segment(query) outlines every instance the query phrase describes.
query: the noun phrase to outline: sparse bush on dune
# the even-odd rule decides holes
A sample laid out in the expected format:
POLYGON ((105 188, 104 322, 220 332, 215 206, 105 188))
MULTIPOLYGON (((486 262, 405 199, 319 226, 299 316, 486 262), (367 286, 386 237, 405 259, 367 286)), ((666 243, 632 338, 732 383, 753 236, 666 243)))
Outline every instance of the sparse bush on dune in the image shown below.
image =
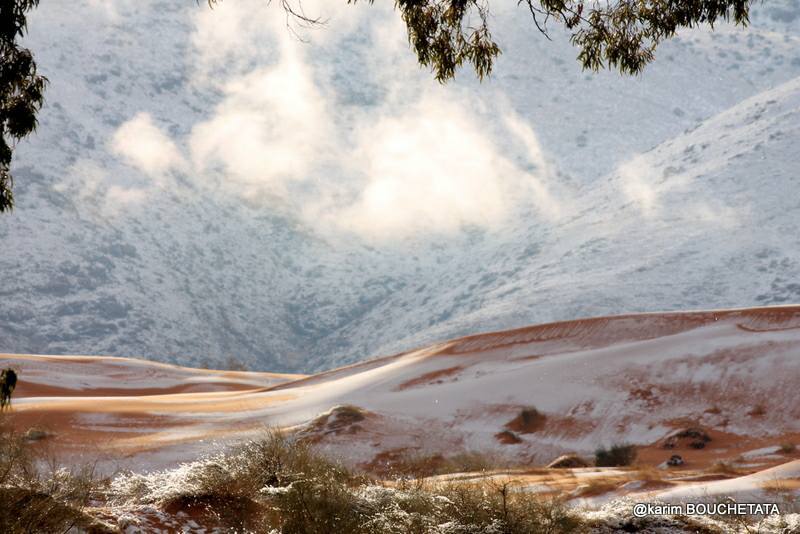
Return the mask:
POLYGON ((543 428, 547 420, 546 416, 534 407, 525 407, 520 410, 519 414, 505 425, 506 429, 519 433, 533 433, 543 428))
POLYGON ((102 490, 106 482, 95 475, 92 468, 71 469, 59 468, 55 462, 49 461, 33 451, 23 437, 5 427, 5 422, 0 419, 0 525, 4 534, 66 532, 73 528, 100 533, 106 531, 105 527, 83 512, 90 500, 102 490))
POLYGON ((497 441, 503 444, 518 444, 523 442, 516 433, 509 430, 504 430, 499 432, 494 436, 497 441))
POLYGON ((635 460, 637 455, 635 446, 628 444, 617 444, 607 448, 598 448, 595 453, 595 465, 598 467, 611 467, 630 466, 635 460))

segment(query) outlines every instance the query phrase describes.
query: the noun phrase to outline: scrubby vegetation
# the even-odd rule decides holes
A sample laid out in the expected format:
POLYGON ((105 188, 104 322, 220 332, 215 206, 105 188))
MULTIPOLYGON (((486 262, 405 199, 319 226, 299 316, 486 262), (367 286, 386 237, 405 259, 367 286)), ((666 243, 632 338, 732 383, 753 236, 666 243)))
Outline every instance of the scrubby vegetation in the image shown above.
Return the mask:
POLYGON ((77 529, 99 533, 105 529, 84 511, 90 500, 101 492, 108 481, 96 476, 92 468, 68 469, 58 466, 55 461, 30 447, 29 433, 21 436, 10 427, 4 410, 10 407, 11 398, 17 382, 17 373, 12 369, 4 369, 0 375, 0 473, 0 525, 4 534, 52 532, 66 532, 77 529))
MULTIPOLYGON (((73 472, 36 469, 20 438, 3 439, 0 487, 0 524, 3 532, 90 532, 94 534, 124 531, 182 531, 196 529, 225 532, 287 534, 318 534, 336 532, 359 534, 553 534, 581 532, 606 533, 623 531, 695 532, 728 532, 719 519, 677 517, 635 518, 630 515, 631 503, 615 501, 597 512, 571 510, 560 500, 550 500, 522 491, 512 482, 498 482, 493 477, 457 479, 403 477, 388 481, 379 481, 357 474, 317 454, 310 443, 273 432, 232 451, 150 474, 123 472, 109 482, 100 481, 90 472, 73 472)), ((598 478, 581 487, 578 496, 590 496, 617 486, 619 482, 598 478)), ((605 452, 616 458, 629 446, 615 446, 605 452)), ((762 531, 779 533, 786 525, 775 523, 762 531)))
POLYGON ((635 446, 628 444, 616 444, 607 449, 602 447, 597 449, 595 453, 595 465, 598 467, 609 467, 630 466, 635 460, 637 455, 635 446))
POLYGON ((218 520, 227 528, 242 531, 297 533, 349 532, 354 534, 431 533, 563 533, 580 531, 581 521, 557 501, 539 501, 529 495, 511 492, 508 485, 434 485, 418 479, 382 484, 357 475, 313 453, 309 447, 272 432, 263 440, 251 443, 232 453, 185 465, 179 469, 146 475, 130 474, 117 477, 112 485, 113 502, 118 505, 157 505, 163 509, 177 506, 204 511, 218 520))
POLYGON ((102 527, 83 511, 91 499, 102 491, 107 481, 98 478, 91 468, 72 469, 59 468, 54 462, 46 462, 42 455, 33 452, 23 437, 6 428, 3 420, 0 420, 0 522, 3 534, 65 532, 72 528, 91 529, 95 532, 103 532, 102 527))

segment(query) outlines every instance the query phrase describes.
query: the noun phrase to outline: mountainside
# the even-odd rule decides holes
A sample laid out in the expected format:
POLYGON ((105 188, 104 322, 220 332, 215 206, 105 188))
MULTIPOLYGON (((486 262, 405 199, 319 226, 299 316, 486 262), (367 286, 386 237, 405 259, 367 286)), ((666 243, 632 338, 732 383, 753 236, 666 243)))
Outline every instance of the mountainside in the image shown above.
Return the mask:
POLYGON ((534 33, 517 9, 497 9, 498 32, 505 50, 492 81, 480 85, 466 75, 442 89, 414 64, 395 14, 379 6, 335 7, 330 23, 301 44, 287 33, 281 16, 258 1, 227 3, 210 12, 204 5, 121 1, 42 6, 31 20, 29 42, 51 82, 37 137, 20 145, 15 161, 17 210, 0 221, 4 283, 0 293, 0 349, 10 352, 136 356, 184 364, 220 366, 235 359, 256 370, 313 371, 468 333, 599 314, 792 302, 799 300, 797 208, 800 10, 794 1, 755 7, 753 28, 687 32, 659 51, 659 60, 639 79, 581 72, 563 34, 551 42, 534 33), (429 136, 397 155, 394 146, 420 130, 429 136), (450 126, 467 133, 467 149, 452 141, 450 126), (418 122, 421 110, 433 116, 439 125, 418 122), (378 49, 386 61, 367 59, 365 51, 378 49), (429 186, 428 173, 443 184, 440 191, 429 186), (97 31, 81 31, 88 20, 97 31))
POLYGON ((620 310, 705 309, 709 304, 731 306, 743 303, 780 304, 800 301, 800 255, 800 228, 793 214, 799 205, 795 192, 800 178, 800 156, 795 148, 800 137, 800 77, 747 100, 625 163, 617 172, 585 189, 574 208, 576 214, 547 233, 532 224, 494 254, 490 263, 465 260, 432 284, 439 292, 432 297, 426 294, 416 297, 409 291, 393 296, 361 321, 377 339, 384 325, 404 325, 394 330, 403 342, 388 346, 383 352, 401 348, 405 343, 446 337, 449 332, 467 333, 484 329, 488 318, 503 318, 503 325, 615 313, 620 310), (426 309, 427 315, 411 313, 415 309, 426 309), (430 316, 437 317, 437 324, 429 324, 430 316))

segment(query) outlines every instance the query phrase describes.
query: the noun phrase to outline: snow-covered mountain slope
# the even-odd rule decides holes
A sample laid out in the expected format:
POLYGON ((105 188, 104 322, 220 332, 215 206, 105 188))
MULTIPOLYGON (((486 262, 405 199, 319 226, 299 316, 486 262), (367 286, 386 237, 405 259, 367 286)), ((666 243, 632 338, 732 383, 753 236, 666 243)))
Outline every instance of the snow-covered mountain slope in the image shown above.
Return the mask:
POLYGON ((232 357, 257 370, 288 371, 320 369, 473 332, 590 315, 636 311, 754 305, 797 300, 798 249, 796 226, 798 77, 800 73, 798 6, 790 2, 755 7, 753 28, 688 32, 659 50, 659 60, 639 79, 581 72, 563 35, 543 40, 518 11, 497 6, 497 33, 505 50, 492 81, 480 85, 467 75, 443 89, 415 66, 395 13, 380 6, 337 7, 327 28, 310 35, 310 45, 288 40, 282 21, 259 0, 225 3, 211 13, 204 5, 118 1, 43 5, 31 20, 29 41, 51 83, 37 136, 19 146, 15 162, 17 210, 0 221, 4 282, 0 292, 0 349, 15 352, 136 356, 186 364, 225 365, 232 357), (461 129, 462 138, 418 120, 421 115, 461 129), (369 203, 385 191, 394 191, 386 210, 369 203), (397 156, 390 147, 410 138, 410 150, 397 156))
POLYGON ((625 162, 617 171, 585 188, 573 207, 574 214, 549 228, 536 224, 523 228, 491 252, 483 249, 490 261, 462 258, 434 281, 424 281, 437 289, 433 295, 410 288, 398 291, 361 319, 358 328, 366 327, 378 345, 384 325, 395 327, 398 337, 381 350, 388 353, 410 344, 444 338, 451 332, 471 333, 497 323, 506 325, 614 313, 620 310, 696 309, 715 304, 734 306, 744 301, 760 304, 788 303, 800 301, 800 270, 797 190, 800 178, 800 77, 754 96, 651 150, 625 162))
MULTIPOLYGON (((720 460, 771 464, 794 457, 788 452, 757 460, 752 452, 800 439, 796 384, 800 362, 795 356, 800 344, 800 308, 789 306, 726 311, 629 315, 549 324, 464 338, 299 379, 242 373, 234 376, 140 364, 130 360, 94 360, 95 369, 145 389, 86 389, 66 395, 52 390, 53 371, 59 366, 85 366, 92 358, 74 362, 68 357, 3 357, 3 365, 13 364, 20 370, 20 394, 15 396, 11 421, 22 431, 31 426, 45 427, 64 454, 84 454, 87 442, 96 443, 112 457, 139 468, 165 466, 262 433, 267 426, 291 427, 344 461, 380 472, 396 459, 477 452, 503 463, 541 465, 568 451, 590 456, 597 447, 629 442, 640 446, 640 462, 655 466, 679 452, 690 469, 703 469, 720 460), (661 440, 687 427, 699 427, 711 438, 701 450, 684 443, 665 450, 661 440), (177 384, 198 384, 199 379, 208 389, 176 391, 177 384)), ((84 379, 106 385, 108 377, 82 378, 74 370, 59 374, 61 388, 82 389, 84 379)))

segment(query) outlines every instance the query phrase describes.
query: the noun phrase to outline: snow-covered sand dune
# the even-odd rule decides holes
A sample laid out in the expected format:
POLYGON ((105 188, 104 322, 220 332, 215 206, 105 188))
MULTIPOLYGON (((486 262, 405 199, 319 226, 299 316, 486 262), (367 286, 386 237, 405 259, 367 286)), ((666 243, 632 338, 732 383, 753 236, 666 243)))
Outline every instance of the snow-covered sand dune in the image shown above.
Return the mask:
POLYGON ((137 468, 163 467, 247 438, 270 426, 297 429, 346 462, 379 471, 390 459, 404 455, 446 455, 476 451, 515 465, 541 465, 566 452, 590 455, 596 448, 626 441, 640 445, 640 460, 657 466, 674 453, 682 454, 686 468, 698 469, 763 448, 772 454, 741 456, 753 465, 771 465, 792 459, 777 451, 780 444, 800 440, 800 404, 796 401, 800 371, 800 305, 739 310, 628 315, 563 322, 467 337, 310 376, 199 370, 120 358, 4 355, 2 364, 18 368, 21 380, 14 399, 12 416, 21 430, 34 426, 48 431, 60 451, 80 457, 104 451, 107 459, 137 468), (672 432, 692 426, 702 427, 712 440, 702 449, 665 450, 659 443, 672 432))

